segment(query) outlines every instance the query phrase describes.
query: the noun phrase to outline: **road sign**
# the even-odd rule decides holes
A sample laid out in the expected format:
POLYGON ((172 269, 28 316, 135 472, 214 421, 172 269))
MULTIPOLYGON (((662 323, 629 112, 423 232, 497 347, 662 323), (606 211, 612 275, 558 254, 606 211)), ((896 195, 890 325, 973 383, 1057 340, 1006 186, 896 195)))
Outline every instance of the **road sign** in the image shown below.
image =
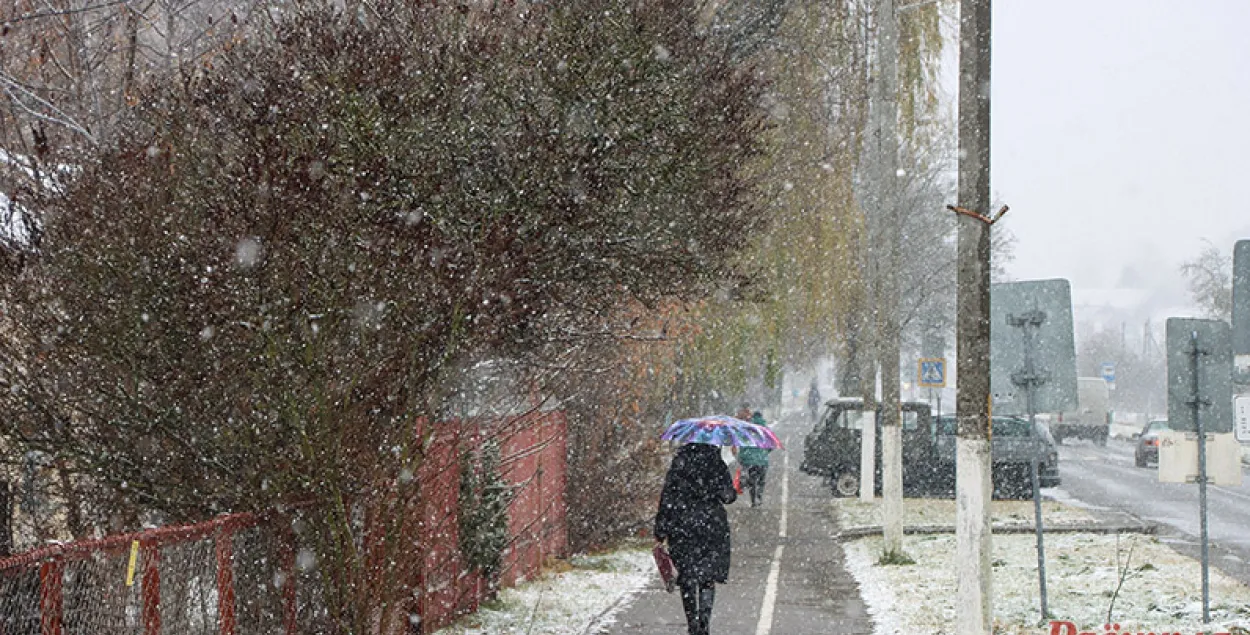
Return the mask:
POLYGON ((1250 442, 1250 396, 1240 396, 1235 399, 1234 412, 1235 410, 1235 431, 1237 440, 1241 442, 1250 442))
POLYGON ((1227 433, 1233 430, 1232 395, 1232 355, 1230 327, 1227 323, 1214 320, 1179 318, 1168 318, 1167 324, 1168 417, 1169 427, 1173 430, 1196 432, 1193 409, 1195 388, 1203 427, 1209 433, 1227 433), (1193 354, 1195 342, 1199 353, 1195 362, 1193 354))
POLYGON ((1038 311, 1043 318, 1033 334, 1033 368, 1043 381, 1035 385, 1035 411, 1039 413, 1073 411, 1077 409, 1077 381, 1070 285, 1066 279, 1054 279, 995 284, 991 286, 991 389, 995 414, 1012 415, 1027 415, 1027 400, 1022 389, 1013 382, 1013 375, 1025 367, 1025 344, 1020 329, 1012 326, 1012 322, 1038 311))
MULTIPOLYGON (((1203 621, 1209 622, 1209 577, 1208 486, 1213 470, 1226 469, 1223 464, 1228 463, 1226 453, 1217 451, 1220 441, 1212 443, 1207 439, 1224 439, 1224 445, 1235 445, 1238 453, 1235 460, 1236 478, 1240 478, 1240 445, 1233 439, 1232 394, 1233 360, 1231 330, 1227 323, 1214 320, 1169 318, 1167 322, 1168 424, 1172 431, 1183 431, 1195 438, 1196 478, 1199 490, 1199 504, 1203 621)), ((1168 465, 1177 464, 1177 457, 1165 455, 1161 437, 1160 454, 1160 478, 1175 470, 1168 465)), ((1189 450, 1184 450, 1183 457, 1190 456, 1189 450)))
POLYGON ((918 360, 917 377, 917 383, 919 387, 932 388, 944 388, 946 385, 945 376, 946 360, 943 358, 925 358, 918 360))
POLYGON ((1250 383, 1250 240, 1239 240, 1234 247, 1234 256, 1232 294, 1232 342, 1235 366, 1240 375, 1237 380, 1242 383, 1250 383))
POLYGON ((1236 242, 1234 249, 1234 256, 1232 294, 1233 300, 1232 323, 1234 353, 1239 356, 1250 355, 1250 240, 1241 240, 1236 242))
MULTIPOLYGON (((1158 442, 1158 482, 1183 483, 1196 483, 1200 473, 1196 434, 1168 430, 1159 433, 1158 442)), ((1231 433, 1207 434, 1206 456, 1207 460, 1206 470, 1207 478, 1216 485, 1231 486, 1241 486, 1243 482, 1241 464, 1241 446, 1231 433)))
POLYGON ((1112 390, 1115 390, 1115 361, 1104 361, 1100 370, 1103 375, 1103 381, 1106 381, 1106 387, 1112 390))

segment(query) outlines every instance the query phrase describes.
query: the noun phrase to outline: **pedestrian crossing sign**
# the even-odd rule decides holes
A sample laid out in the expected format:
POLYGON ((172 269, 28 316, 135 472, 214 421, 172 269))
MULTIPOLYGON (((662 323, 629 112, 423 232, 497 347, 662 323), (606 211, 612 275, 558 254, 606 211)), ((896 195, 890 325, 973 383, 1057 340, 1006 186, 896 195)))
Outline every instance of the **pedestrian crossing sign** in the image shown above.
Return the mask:
POLYGON ((919 387, 938 388, 942 388, 946 387, 945 374, 946 359, 942 358, 924 358, 918 360, 918 379, 917 383, 919 387))

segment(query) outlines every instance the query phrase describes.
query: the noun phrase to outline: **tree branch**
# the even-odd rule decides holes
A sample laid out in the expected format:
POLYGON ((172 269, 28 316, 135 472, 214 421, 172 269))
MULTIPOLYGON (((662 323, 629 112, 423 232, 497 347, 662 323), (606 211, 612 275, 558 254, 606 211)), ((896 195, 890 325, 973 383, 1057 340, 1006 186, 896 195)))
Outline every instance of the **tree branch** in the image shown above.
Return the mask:
POLYGON ((54 105, 35 94, 20 83, 0 72, 0 86, 13 103, 28 114, 41 120, 65 127, 82 135, 93 145, 98 143, 96 138, 84 127, 54 105), (20 93, 52 113, 53 115, 45 114, 25 103, 17 93, 20 93))
POLYGON ((129 0, 111 0, 105 3, 70 9, 52 10, 46 10, 18 16, 12 19, 6 20, 2 23, 5 27, 23 22, 51 17, 63 16, 99 10, 126 3, 129 0))

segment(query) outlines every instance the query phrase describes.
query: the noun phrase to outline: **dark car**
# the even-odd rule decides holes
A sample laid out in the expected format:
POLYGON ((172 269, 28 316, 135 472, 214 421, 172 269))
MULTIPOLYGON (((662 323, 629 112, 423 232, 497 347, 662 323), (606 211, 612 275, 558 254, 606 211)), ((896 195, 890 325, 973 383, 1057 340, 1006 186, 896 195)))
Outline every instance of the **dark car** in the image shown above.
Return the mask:
MULTIPOLYGON (((804 454, 800 469, 805 473, 825 478, 835 496, 855 496, 860 486, 861 434, 864 421, 868 419, 862 401, 857 399, 838 399, 827 402, 816 425, 804 440, 804 454)), ((921 402, 902 402, 901 406, 902 416, 903 485, 907 495, 923 494, 938 468, 934 451, 929 405, 921 402)), ((881 419, 879 415, 876 419, 877 441, 875 445, 876 456, 875 490, 881 492, 881 419)))
POLYGON ((1159 433, 1170 429, 1167 420, 1155 420, 1149 422, 1138 436, 1135 452, 1135 463, 1137 467, 1146 467, 1151 463, 1157 464, 1158 460, 1159 440, 1159 433))
MULTIPOLYGON (((1028 419, 1015 416, 993 416, 992 421, 992 441, 991 454, 993 482, 996 496, 1012 498, 1019 497, 1030 497, 1032 489, 1031 462, 1036 459, 1039 463, 1039 487, 1055 487, 1061 484, 1057 444, 1046 425, 1038 421, 1030 428, 1028 419)), ((949 481, 949 490, 953 493, 956 432, 956 418, 951 416, 936 417, 938 455, 945 466, 945 471, 949 481)))

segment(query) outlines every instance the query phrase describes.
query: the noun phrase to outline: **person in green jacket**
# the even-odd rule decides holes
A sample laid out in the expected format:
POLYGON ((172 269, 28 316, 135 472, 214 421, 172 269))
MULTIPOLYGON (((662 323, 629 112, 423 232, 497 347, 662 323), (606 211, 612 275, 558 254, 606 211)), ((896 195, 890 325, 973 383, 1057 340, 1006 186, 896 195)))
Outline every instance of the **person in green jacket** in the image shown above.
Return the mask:
MULTIPOLYGON (((749 490, 752 507, 757 507, 762 503, 765 484, 765 478, 769 463, 769 454, 771 450, 752 447, 743 447, 738 450, 738 459, 740 463, 746 470, 746 486, 749 490)), ((767 424, 761 412, 757 411, 751 415, 751 422, 763 426, 767 424)))

